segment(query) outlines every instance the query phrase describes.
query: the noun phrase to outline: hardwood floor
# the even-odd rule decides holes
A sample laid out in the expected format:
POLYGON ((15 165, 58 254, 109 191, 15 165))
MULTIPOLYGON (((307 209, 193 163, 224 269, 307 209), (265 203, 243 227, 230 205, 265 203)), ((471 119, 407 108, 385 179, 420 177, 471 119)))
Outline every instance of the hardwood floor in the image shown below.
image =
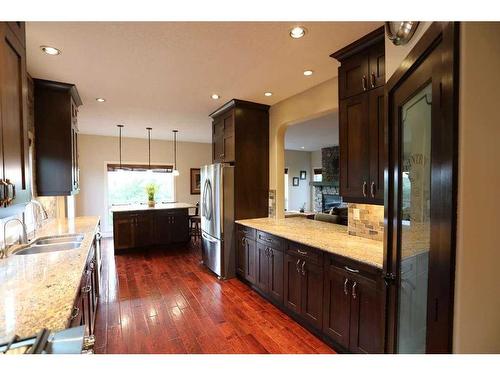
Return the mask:
POLYGON ((200 264, 200 249, 196 246, 173 249, 154 249, 130 252, 114 256, 113 242, 109 239, 103 239, 103 266, 101 295, 96 320, 96 353, 335 353, 332 349, 260 296, 239 280, 220 281, 200 264))

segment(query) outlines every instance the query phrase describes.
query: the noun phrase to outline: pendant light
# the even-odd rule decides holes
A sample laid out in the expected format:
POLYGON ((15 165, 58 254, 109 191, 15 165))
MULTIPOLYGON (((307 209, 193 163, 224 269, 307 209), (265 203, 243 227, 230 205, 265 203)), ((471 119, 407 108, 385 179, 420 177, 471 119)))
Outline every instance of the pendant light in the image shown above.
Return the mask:
POLYGON ((179 176, 179 171, 177 170, 176 157, 176 144, 177 134, 178 130, 173 130, 173 134, 174 140, 173 144, 174 148, 174 165, 173 170, 172 172, 174 176, 179 176))
POLYGON ((122 128, 125 126, 120 124, 116 126, 119 128, 119 166, 118 171, 122 171, 123 170, 122 165, 122 128))
POLYGON ((151 133, 152 129, 151 127, 147 127, 148 135, 148 172, 152 172, 151 165, 151 133))

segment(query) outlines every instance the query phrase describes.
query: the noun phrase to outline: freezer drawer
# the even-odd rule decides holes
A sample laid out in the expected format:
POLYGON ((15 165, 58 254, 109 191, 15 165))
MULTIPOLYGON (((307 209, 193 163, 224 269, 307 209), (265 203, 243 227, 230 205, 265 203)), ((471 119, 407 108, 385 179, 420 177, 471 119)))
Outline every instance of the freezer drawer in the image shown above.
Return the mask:
POLYGON ((222 278, 222 259, 223 249, 222 251, 223 242, 209 235, 202 231, 202 259, 205 266, 206 266, 217 275, 222 278))

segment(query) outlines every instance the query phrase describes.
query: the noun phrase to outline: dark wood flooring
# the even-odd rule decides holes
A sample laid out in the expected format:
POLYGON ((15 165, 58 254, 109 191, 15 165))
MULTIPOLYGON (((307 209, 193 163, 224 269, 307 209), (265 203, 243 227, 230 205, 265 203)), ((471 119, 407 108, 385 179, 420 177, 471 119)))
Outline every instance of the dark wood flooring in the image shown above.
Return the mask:
POLYGON ((335 353, 332 349, 237 279, 220 281, 200 264, 200 249, 194 245, 173 249, 154 249, 130 252, 114 256, 112 239, 103 239, 103 262, 102 287, 96 322, 96 353, 335 353))

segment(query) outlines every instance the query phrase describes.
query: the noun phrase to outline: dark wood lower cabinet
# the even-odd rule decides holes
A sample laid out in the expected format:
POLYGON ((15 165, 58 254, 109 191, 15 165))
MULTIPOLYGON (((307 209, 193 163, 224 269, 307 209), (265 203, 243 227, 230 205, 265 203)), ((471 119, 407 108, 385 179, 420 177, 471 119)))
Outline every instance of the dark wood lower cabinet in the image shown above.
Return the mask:
POLYGON ((274 236, 263 238, 264 232, 258 232, 258 236, 247 228, 239 226, 237 237, 237 274, 248 282, 262 295, 296 319, 300 323, 340 351, 346 351, 354 353, 384 353, 384 286, 381 270, 355 261, 296 244, 274 236))
POLYGON ((113 213, 113 224, 114 246, 115 250, 121 250, 144 247, 155 245, 167 245, 189 241, 189 218, 187 209, 174 209, 162 210, 161 209, 148 211, 126 211, 113 213))
POLYGON ((69 328, 83 325, 85 326, 85 335, 93 335, 95 332, 95 321, 98 304, 99 294, 99 283, 100 283, 97 271, 97 263, 95 247, 93 245, 89 252, 84 272, 81 281, 78 293, 74 305, 73 310, 68 323, 69 328))

